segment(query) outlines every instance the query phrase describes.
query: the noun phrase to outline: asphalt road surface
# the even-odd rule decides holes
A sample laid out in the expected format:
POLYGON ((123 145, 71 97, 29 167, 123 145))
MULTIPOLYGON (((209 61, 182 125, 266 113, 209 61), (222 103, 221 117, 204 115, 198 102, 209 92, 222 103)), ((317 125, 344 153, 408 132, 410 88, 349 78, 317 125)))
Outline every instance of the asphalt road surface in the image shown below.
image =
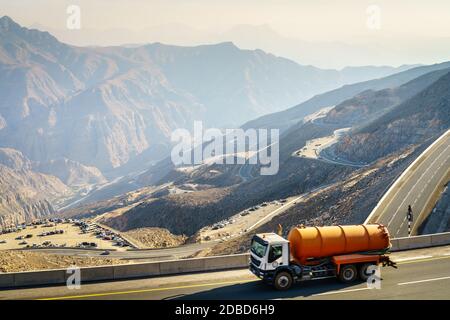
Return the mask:
POLYGON ((357 163, 341 158, 336 155, 335 156, 334 150, 332 146, 319 150, 318 155, 318 159, 328 163, 339 165, 355 167, 356 168, 360 168, 368 166, 367 164, 357 163))
POLYGON ((392 259, 398 262, 398 269, 387 267, 381 270, 382 281, 379 289, 369 289, 366 283, 357 282, 349 285, 343 284, 334 279, 319 280, 300 283, 295 285, 288 292, 279 292, 264 284, 245 269, 220 272, 201 273, 123 281, 83 284, 79 290, 70 290, 62 286, 7 290, 0 291, 0 299, 48 299, 52 300, 65 299, 100 299, 104 300, 115 299, 146 299, 211 299, 216 300, 239 299, 386 299, 450 299, 450 246, 407 251, 392 254, 392 259))
MULTIPOLYGON (((124 251, 111 251, 107 258, 128 259, 133 259, 145 261, 148 260, 160 261, 167 260, 178 259, 186 257, 196 253, 200 250, 205 249, 217 243, 211 242, 209 243, 194 243, 172 248, 154 249, 148 249, 124 251)), ((64 248, 55 248, 53 249, 32 249, 29 251, 42 252, 52 254, 76 256, 82 256, 89 257, 102 256, 103 251, 95 250, 72 249, 64 248)))
POLYGON ((447 174, 450 169, 450 131, 448 131, 443 139, 424 154, 423 158, 418 161, 405 175, 399 178, 399 182, 388 194, 374 211, 371 221, 381 223, 388 227, 391 236, 395 238, 408 236, 408 223, 407 219, 408 205, 411 205, 413 213, 412 235, 415 234, 422 218, 430 212, 429 203, 433 195, 436 191, 437 186, 445 184, 448 177, 447 174))

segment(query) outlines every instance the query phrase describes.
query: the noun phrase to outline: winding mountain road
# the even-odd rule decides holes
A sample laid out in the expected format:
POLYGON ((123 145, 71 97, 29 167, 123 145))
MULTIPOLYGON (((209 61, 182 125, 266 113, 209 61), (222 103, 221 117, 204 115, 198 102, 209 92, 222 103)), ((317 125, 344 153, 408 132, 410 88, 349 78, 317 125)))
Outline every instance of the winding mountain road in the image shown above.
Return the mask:
POLYGON ((412 235, 417 234, 418 229, 422 223, 430 213, 437 199, 445 184, 448 183, 450 176, 450 130, 448 130, 418 157, 405 171, 386 193, 372 212, 365 223, 381 223, 388 227, 392 237, 403 237, 408 236, 408 223, 407 218, 408 206, 411 205, 413 213, 412 231, 412 235))

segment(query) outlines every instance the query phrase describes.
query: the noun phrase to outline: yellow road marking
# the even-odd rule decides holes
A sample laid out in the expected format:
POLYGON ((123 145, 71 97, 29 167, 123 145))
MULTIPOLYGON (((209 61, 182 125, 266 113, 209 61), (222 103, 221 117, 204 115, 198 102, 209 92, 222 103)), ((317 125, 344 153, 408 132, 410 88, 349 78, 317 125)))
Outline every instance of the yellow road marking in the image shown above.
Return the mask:
POLYGON ((72 299, 96 297, 115 295, 120 295, 138 293, 150 292, 161 291, 193 288, 200 287, 220 285, 230 284, 243 283, 258 281, 258 279, 254 279, 250 280, 240 280, 221 282, 203 284, 199 284, 182 286, 171 287, 157 288, 125 291, 119 292, 100 293, 81 295, 46 298, 36 299, 39 300, 53 300, 72 299))
MULTIPOLYGON (((141 293, 162 291, 182 289, 196 288, 203 287, 211 286, 232 284, 241 283, 247 283, 252 282, 259 281, 259 279, 254 279, 250 280, 240 280, 221 282, 210 283, 171 287, 157 288, 137 290, 123 291, 114 292, 98 293, 91 294, 70 296, 65 296, 48 298, 36 299, 39 300, 52 300, 75 299, 79 299, 86 298, 107 296, 116 295, 124 295, 128 294, 141 293)), ((437 260, 450 259, 450 256, 443 256, 439 257, 420 259, 402 262, 396 263, 399 265, 437 260)))

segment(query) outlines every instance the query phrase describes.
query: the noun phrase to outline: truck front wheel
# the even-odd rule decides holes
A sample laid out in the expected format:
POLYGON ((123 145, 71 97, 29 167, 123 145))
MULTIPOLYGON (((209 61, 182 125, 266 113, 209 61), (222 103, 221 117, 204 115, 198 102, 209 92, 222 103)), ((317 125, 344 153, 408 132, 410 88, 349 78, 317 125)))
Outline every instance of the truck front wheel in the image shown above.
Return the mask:
POLYGON ((281 271, 283 272, 279 272, 275 277, 274 282, 274 286, 277 290, 281 290, 282 291, 287 290, 291 287, 293 280, 292 276, 289 272, 281 271))
POLYGON ((344 283, 349 283, 355 281, 358 275, 357 270, 357 269, 354 265, 348 264, 350 265, 343 265, 340 269, 339 276, 339 280, 344 283))

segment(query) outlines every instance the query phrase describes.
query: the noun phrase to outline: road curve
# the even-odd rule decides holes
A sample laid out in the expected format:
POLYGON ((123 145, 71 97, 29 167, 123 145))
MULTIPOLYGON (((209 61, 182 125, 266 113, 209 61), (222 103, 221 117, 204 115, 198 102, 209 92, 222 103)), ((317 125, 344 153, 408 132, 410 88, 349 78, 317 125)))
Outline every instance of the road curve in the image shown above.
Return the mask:
POLYGON ((369 216, 365 223, 381 223, 388 227, 392 237, 401 237, 408 236, 408 224, 406 216, 409 204, 413 211, 412 236, 416 234, 419 227, 431 210, 430 204, 433 200, 434 195, 439 192, 439 188, 448 182, 450 170, 450 130, 445 133, 413 162, 386 193, 369 216))

